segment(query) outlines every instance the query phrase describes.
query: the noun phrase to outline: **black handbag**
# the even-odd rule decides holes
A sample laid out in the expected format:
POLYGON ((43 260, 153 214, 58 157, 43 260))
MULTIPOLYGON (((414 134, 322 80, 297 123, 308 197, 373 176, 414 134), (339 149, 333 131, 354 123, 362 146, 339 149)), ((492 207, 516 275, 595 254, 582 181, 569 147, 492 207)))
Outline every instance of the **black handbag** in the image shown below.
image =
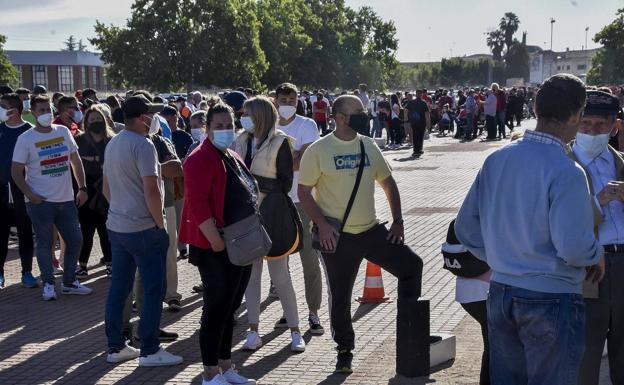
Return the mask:
POLYGON ((443 268, 449 271, 454 275, 465 278, 474 278, 486 273, 490 270, 489 265, 485 262, 478 259, 464 246, 459 242, 455 234, 454 228, 455 220, 453 220, 450 224, 448 229, 446 241, 442 246, 442 253, 444 260, 443 268))
MULTIPOLYGON (((360 138, 360 161, 356 178, 355 184, 348 202, 342 221, 332 217, 325 217, 328 224, 336 229, 338 234, 336 237, 336 244, 338 243, 340 236, 343 231, 357 194, 363 173, 366 157, 365 148, 362 140, 360 138)), ((320 236, 318 227, 315 223, 312 228, 312 247, 326 254, 331 254, 336 252, 337 247, 330 250, 324 249, 320 241, 320 236)))

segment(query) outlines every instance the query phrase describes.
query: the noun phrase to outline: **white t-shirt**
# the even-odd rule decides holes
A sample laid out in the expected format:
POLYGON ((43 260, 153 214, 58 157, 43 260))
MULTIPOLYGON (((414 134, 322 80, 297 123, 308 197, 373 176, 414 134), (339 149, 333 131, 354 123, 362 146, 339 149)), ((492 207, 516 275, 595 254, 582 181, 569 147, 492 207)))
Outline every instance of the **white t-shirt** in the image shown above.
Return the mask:
MULTIPOLYGON (((312 143, 319 139, 320 137, 316 123, 312 119, 298 115, 296 115, 295 119, 289 124, 285 126, 282 126, 278 124, 276 128, 283 131, 289 136, 295 138, 294 150, 299 151, 304 145, 312 143)), ((291 198, 296 204, 299 200, 297 192, 299 175, 299 171, 295 171, 293 177, 293 183, 290 195, 291 198)))
POLYGON ((32 128, 20 135, 17 140, 12 160, 18 163, 25 164, 26 172, 26 182, 33 192, 44 197, 49 202, 64 202, 73 201, 74 197, 72 185, 70 155, 77 151, 78 147, 68 128, 64 126, 53 124, 51 133, 41 133, 32 128))

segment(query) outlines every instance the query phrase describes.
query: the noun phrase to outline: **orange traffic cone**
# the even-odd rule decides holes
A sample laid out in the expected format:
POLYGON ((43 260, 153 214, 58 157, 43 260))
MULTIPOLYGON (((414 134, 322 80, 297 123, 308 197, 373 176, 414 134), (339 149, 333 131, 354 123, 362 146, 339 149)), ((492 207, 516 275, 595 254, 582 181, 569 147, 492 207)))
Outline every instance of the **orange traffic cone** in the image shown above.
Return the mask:
POLYGON ((368 262, 366 272, 365 284, 363 292, 363 296, 358 299, 358 302, 365 304, 370 303, 381 303, 388 302, 389 298, 385 296, 381 269, 378 265, 368 262))

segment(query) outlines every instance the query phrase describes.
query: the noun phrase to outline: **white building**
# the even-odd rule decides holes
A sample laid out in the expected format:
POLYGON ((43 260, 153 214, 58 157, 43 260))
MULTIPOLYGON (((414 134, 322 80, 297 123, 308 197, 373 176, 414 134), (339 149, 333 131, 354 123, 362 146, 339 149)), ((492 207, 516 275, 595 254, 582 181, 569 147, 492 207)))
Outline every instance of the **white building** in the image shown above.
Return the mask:
POLYGON ((549 50, 538 49, 529 51, 530 71, 530 83, 533 85, 539 84, 549 77, 558 73, 567 73, 572 74, 584 81, 591 64, 591 60, 599 49, 583 50, 567 50, 563 52, 556 52, 549 50))

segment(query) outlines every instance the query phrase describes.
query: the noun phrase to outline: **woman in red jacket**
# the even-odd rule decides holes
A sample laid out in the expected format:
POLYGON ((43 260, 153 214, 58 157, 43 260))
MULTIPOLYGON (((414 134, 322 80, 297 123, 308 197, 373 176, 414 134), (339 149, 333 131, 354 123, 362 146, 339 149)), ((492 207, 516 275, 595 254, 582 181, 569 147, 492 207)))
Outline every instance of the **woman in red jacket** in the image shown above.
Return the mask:
POLYGON ((234 313, 241 303, 251 272, 251 266, 243 267, 234 265, 230 262, 220 230, 224 227, 252 215, 256 210, 258 195, 257 184, 238 155, 229 149, 235 139, 233 110, 224 104, 217 104, 207 112, 208 137, 185 159, 184 168, 185 197, 180 230, 180 241, 189 244, 189 261, 198 268, 204 288, 203 295, 204 304, 200 330, 200 345, 204 369, 202 385, 213 385, 227 383, 253 385, 255 381, 246 379, 235 371, 231 361, 231 354, 234 313))

